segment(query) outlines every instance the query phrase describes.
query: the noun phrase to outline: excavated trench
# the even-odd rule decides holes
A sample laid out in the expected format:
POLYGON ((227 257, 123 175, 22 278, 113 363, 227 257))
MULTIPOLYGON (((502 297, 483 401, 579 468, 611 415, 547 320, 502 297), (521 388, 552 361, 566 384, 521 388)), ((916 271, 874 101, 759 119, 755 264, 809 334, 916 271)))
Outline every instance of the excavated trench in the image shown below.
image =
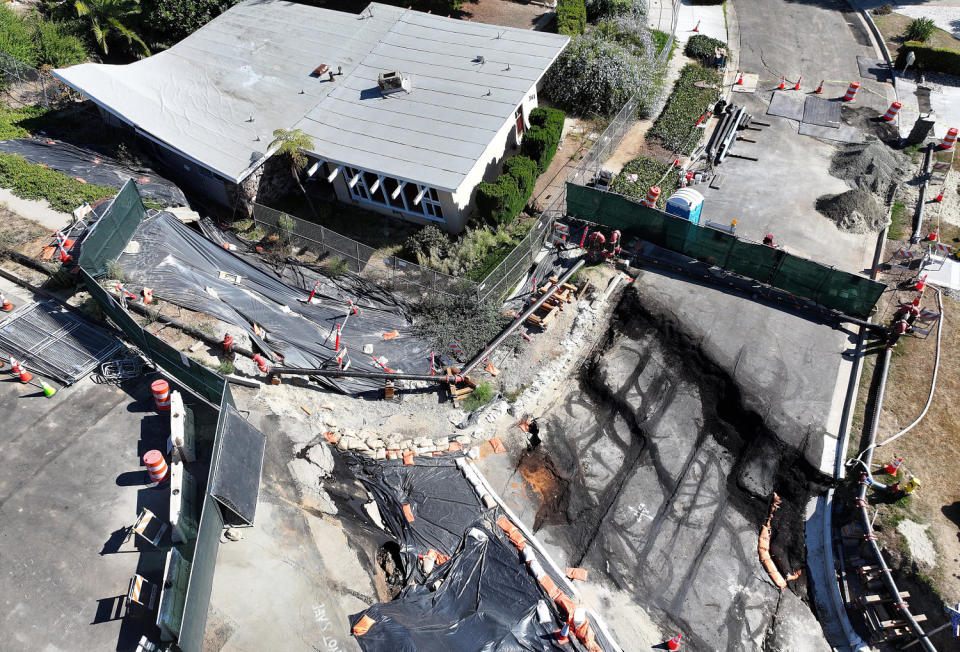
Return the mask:
POLYGON ((628 289, 619 303, 608 336, 581 371, 576 388, 568 392, 565 402, 537 421, 543 445, 527 453, 519 464, 525 478, 544 496, 534 525, 549 542, 563 548, 571 564, 591 568, 612 588, 627 592, 637 604, 683 632, 694 649, 818 649, 819 626, 806 606, 808 573, 789 585, 793 596, 788 606, 758 560, 757 539, 775 491, 784 502, 773 518, 772 556, 784 575, 805 566, 804 507, 810 494, 822 492, 821 476, 764 424, 759 415, 743 409, 739 387, 678 330, 664 326, 646 310, 634 287, 628 289))

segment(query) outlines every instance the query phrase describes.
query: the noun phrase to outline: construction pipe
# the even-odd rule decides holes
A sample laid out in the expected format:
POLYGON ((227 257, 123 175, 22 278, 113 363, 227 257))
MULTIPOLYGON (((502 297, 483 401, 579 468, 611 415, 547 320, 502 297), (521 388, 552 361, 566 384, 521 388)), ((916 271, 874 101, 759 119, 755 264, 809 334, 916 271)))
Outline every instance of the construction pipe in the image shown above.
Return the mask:
POLYGON ((935 146, 933 143, 929 143, 925 154, 924 165, 924 180, 919 190, 918 202, 913 224, 913 228, 910 240, 911 244, 916 244, 920 242, 921 238, 920 232, 922 228, 926 191, 930 181, 933 153, 935 146))
POLYGON ((515 319, 491 342, 461 369, 461 375, 466 376, 475 368, 491 355, 501 345, 503 341, 527 320, 545 301, 551 297, 557 288, 562 286, 572 275, 584 265, 584 259, 580 258, 569 270, 525 311, 515 319))
MULTIPOLYGON (((892 576, 892 572, 882 555, 872 528, 872 522, 868 512, 866 497, 867 490, 870 485, 869 481, 863 481, 860 485, 857 502, 860 507, 861 519, 866 535, 866 539, 881 569, 881 577, 886 589, 890 592, 896 606, 901 604, 900 592, 892 576)), ((869 443, 865 451, 865 459, 861 459, 868 480, 871 476, 871 468, 876 438, 892 351, 892 347, 885 347, 880 369, 880 379, 870 424, 869 443)), ((898 610, 907 622, 923 648, 929 652, 936 652, 935 648, 904 602, 898 610)))
POLYGON ((717 155, 717 164, 722 163, 724 159, 728 154, 732 146, 733 140, 738 128, 739 124, 746 114, 743 108, 739 106, 737 114, 729 130, 720 145, 720 150, 717 155))

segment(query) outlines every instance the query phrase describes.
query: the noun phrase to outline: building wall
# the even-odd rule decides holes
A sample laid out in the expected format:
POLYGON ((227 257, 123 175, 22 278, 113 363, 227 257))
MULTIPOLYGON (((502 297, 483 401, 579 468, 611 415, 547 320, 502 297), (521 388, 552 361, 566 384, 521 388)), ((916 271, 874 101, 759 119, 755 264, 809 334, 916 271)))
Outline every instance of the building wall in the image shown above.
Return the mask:
MULTIPOLYGON (((504 159, 517 151, 519 143, 516 133, 516 122, 512 116, 500 129, 495 138, 491 141, 474 167, 461 184, 453 196, 453 201, 461 212, 472 213, 472 202, 475 189, 478 184, 483 181, 491 182, 498 176, 504 159)), ((522 104, 525 128, 529 128, 529 113, 538 106, 538 96, 536 84, 526 93, 522 104)))

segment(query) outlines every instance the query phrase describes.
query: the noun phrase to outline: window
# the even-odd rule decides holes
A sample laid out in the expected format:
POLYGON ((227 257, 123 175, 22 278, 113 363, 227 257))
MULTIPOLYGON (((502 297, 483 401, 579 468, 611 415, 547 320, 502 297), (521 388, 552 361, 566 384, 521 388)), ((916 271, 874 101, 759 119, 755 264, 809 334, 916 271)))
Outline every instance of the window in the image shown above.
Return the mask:
POLYGON ((344 179, 353 199, 390 207, 396 211, 440 221, 444 218, 439 192, 435 188, 380 175, 354 167, 344 166, 342 170, 344 179), (357 181, 350 187, 350 183, 355 177, 357 181))
POLYGON ((524 126, 523 106, 522 104, 515 110, 516 130, 517 139, 521 138, 524 132, 525 124, 524 126))

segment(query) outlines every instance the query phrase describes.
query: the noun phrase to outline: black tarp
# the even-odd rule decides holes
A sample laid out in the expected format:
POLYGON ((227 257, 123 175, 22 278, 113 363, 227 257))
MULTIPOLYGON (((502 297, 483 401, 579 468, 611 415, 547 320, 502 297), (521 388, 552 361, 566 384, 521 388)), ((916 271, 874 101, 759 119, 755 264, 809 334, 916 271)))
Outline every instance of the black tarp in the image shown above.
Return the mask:
POLYGON ((525 568, 516 548, 503 540, 499 529, 486 519, 476 522, 463 538, 461 547, 448 562, 435 568, 427 579, 427 585, 416 584, 406 587, 392 602, 375 604, 360 613, 350 616, 351 628, 365 615, 376 621, 364 635, 355 637, 364 652, 508 652, 553 651, 552 634, 556 627, 556 611, 545 598, 537 582, 525 568), (546 622, 541 623, 536 610, 540 603, 546 622), (440 579, 444 580, 435 591, 428 588, 440 579))
POLYGON ((132 168, 95 151, 62 141, 45 138, 22 138, 0 141, 0 152, 19 155, 32 163, 41 164, 75 178, 79 177, 91 184, 120 188, 131 178, 136 183, 141 196, 169 206, 189 205, 183 193, 174 183, 157 174, 154 170, 144 167, 132 168))

